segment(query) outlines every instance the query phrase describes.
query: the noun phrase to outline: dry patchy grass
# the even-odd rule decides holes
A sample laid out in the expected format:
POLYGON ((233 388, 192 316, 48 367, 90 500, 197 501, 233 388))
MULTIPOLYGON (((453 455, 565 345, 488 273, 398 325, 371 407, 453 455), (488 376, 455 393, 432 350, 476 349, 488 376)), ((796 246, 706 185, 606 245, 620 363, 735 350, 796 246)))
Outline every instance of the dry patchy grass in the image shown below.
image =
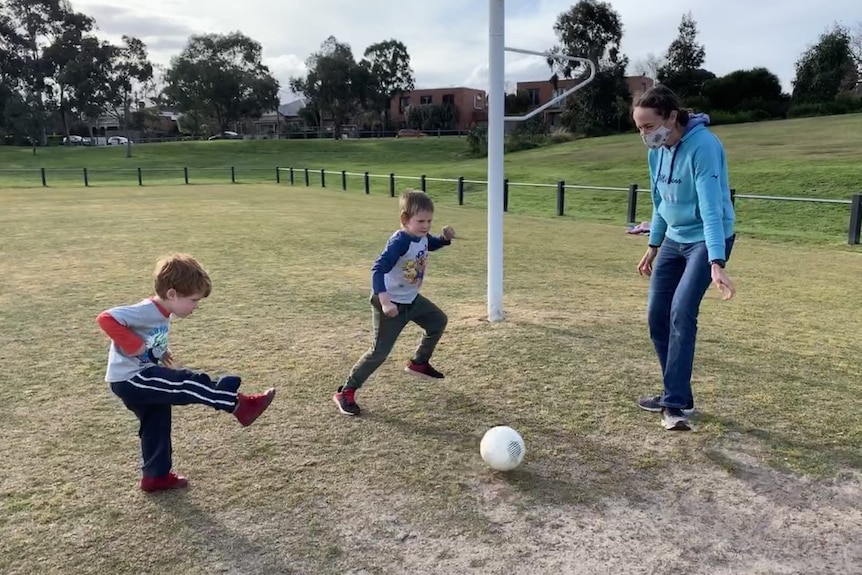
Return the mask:
POLYGON ((359 394, 365 416, 351 420, 337 414, 329 396, 369 343, 368 268, 396 222, 394 200, 303 188, 223 186, 186 188, 1 191, 4 258, 0 262, 0 358, 5 376, 0 391, 0 552, 0 573, 659 573, 673 567, 699 573, 851 572, 862 564, 860 482, 862 423, 856 403, 860 394, 858 329, 859 253, 842 249, 777 246, 741 236, 729 270, 739 283, 739 299, 722 304, 712 292, 703 303, 695 385, 699 413, 694 434, 664 433, 655 417, 636 410, 634 396, 660 388, 644 320, 645 282, 633 273, 645 240, 624 235, 619 226, 510 215, 506 221, 506 322, 485 322, 485 219, 480 211, 448 206, 438 208, 437 224, 450 223, 466 238, 433 256, 425 292, 448 312, 451 324, 434 360, 449 375, 443 384, 416 384, 400 371, 420 332, 409 327, 390 359, 359 394), (174 460, 194 483, 189 491, 148 497, 136 490, 137 423, 102 382, 107 345, 94 320, 101 309, 145 297, 150 291, 149 273, 158 254, 173 250, 191 251, 209 267, 216 289, 193 318, 175 323, 171 344, 177 359, 193 367, 242 373, 248 390, 277 384, 281 392, 270 411, 249 429, 202 407, 177 408, 174 419, 174 460), (500 422, 514 426, 527 439, 527 462, 509 475, 489 472, 477 454, 483 430, 500 422))

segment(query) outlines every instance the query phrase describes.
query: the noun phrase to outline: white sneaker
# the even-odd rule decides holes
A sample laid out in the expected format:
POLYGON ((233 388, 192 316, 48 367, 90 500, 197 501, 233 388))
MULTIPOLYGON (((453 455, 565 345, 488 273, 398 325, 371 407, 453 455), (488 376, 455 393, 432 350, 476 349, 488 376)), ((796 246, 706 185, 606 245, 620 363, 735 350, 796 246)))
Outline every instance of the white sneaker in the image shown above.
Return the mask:
MULTIPOLYGON (((664 407, 660 403, 661 395, 656 395, 654 396, 643 396, 638 398, 637 403, 638 407, 646 411, 658 413, 663 411, 664 407)), ((687 417, 691 417, 695 411, 693 404, 691 407, 682 409, 682 413, 687 417)))
POLYGON ((662 411, 662 423, 666 430, 683 431, 689 431, 691 428, 688 419, 684 414, 682 409, 677 408, 664 408, 662 411))

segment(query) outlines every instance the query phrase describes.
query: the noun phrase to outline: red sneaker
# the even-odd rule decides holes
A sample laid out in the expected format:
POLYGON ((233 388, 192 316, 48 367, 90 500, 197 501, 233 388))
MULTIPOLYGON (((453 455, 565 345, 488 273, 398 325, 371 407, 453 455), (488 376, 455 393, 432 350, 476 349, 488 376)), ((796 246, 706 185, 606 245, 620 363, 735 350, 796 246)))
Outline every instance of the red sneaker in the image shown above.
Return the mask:
POLYGON ((350 416, 357 416, 361 414, 361 409, 355 401, 355 389, 353 388, 344 389, 341 385, 337 390, 333 397, 333 399, 341 413, 350 416))
POLYGON ((405 368, 405 372, 409 373, 416 376, 433 379, 441 379, 445 377, 444 374, 438 371, 431 366, 430 363, 421 363, 423 364, 416 363, 411 360, 405 368))
POLYGON ((140 488, 146 492, 154 492, 177 489, 186 488, 189 484, 188 479, 184 476, 176 474, 173 470, 166 475, 157 477, 155 476, 143 476, 140 483, 140 488))
POLYGON ((266 392, 257 394, 248 395, 241 393, 237 393, 237 405, 233 413, 242 426, 246 427, 252 424, 270 405, 277 391, 273 388, 269 388, 266 392))

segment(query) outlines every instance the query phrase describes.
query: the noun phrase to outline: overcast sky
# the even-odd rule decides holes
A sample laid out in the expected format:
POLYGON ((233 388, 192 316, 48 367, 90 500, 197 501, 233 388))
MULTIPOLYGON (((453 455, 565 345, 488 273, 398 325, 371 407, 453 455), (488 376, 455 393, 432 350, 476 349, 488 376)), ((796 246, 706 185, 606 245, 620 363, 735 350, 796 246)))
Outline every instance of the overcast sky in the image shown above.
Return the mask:
MULTIPOLYGON (((95 18, 103 36, 118 42, 122 34, 137 36, 147 44, 152 61, 166 65, 183 49, 190 34, 239 31, 263 44, 264 61, 282 85, 283 100, 289 100, 288 78, 304 74, 306 58, 330 35, 349 44, 358 60, 368 45, 391 38, 402 41, 410 52, 417 88, 459 86, 487 89, 488 0, 242 0, 71 0, 74 8, 95 18)), ((663 0, 659 2, 616 0, 610 3, 621 16, 624 28, 623 51, 633 64, 650 54, 662 55, 675 37, 682 14, 690 9, 697 23, 700 43, 707 49, 705 67, 720 76, 734 70, 762 66, 777 74, 786 90, 790 91, 796 58, 836 21, 853 27, 862 20, 862 0, 785 0, 781 3, 750 0, 663 0)), ((558 15, 575 3, 570 0, 508 0, 506 10, 506 46, 544 51, 555 44, 553 25, 558 15)), ((506 58, 507 89, 514 89, 514 82, 548 78, 549 70, 541 58, 509 53, 506 58)))

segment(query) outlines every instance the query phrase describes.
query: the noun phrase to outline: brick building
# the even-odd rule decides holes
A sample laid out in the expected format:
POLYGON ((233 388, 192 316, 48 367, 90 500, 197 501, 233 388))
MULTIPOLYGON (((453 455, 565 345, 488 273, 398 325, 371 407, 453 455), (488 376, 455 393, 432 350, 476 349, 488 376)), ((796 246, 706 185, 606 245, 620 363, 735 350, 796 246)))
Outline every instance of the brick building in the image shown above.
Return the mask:
POLYGON ((451 87, 449 88, 417 89, 392 98, 390 105, 390 117, 394 125, 398 126, 407 120, 406 115, 407 109, 411 106, 451 104, 457 109, 458 115, 457 130, 466 131, 476 124, 487 122, 487 99, 485 91, 466 87, 451 87))
MULTIPOLYGON (((549 80, 518 82, 516 88, 517 92, 525 92, 530 100, 530 109, 534 109, 574 86, 580 80, 560 78, 558 82, 556 91, 549 80)), ((627 76, 625 79, 633 100, 653 85, 653 80, 645 76, 627 76)), ((564 101, 560 101, 546 109, 543 113, 546 125, 552 129, 560 125, 560 118, 564 101)), ((578 91, 568 97, 577 98, 578 91)))

